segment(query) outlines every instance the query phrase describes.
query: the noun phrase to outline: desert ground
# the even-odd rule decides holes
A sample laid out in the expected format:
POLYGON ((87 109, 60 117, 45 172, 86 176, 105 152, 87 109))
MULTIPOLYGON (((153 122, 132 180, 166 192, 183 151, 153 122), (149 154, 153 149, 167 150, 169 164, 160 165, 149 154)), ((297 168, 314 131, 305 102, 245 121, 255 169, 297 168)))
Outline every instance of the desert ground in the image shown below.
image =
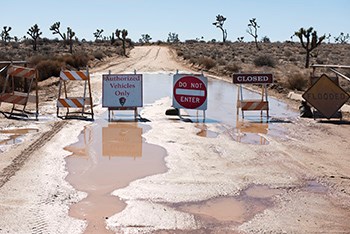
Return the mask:
MULTIPOLYGON (((142 108, 141 115, 151 121, 142 124, 147 130, 142 135, 144 141, 165 151, 165 171, 136 179, 112 192, 124 204, 123 209, 107 217, 101 217, 104 228, 91 225, 86 219, 78 219, 69 214, 70 208, 88 196, 88 192, 80 191, 67 181, 68 172, 66 158, 73 153, 64 148, 77 143, 80 132, 96 123, 79 120, 63 120, 56 117, 56 106, 57 88, 54 77, 40 83, 40 95, 45 98, 40 103, 39 121, 22 121, 7 119, 1 116, 0 126, 2 130, 21 129, 34 129, 21 137, 18 142, 2 144, 0 150, 0 233, 272 233, 350 233, 350 146, 348 138, 350 134, 349 119, 326 121, 293 117, 282 119, 272 119, 271 124, 281 130, 282 134, 272 135, 259 134, 270 144, 246 144, 233 140, 233 130, 222 131, 225 127, 220 122, 204 125, 206 132, 219 133, 212 137, 198 137, 198 123, 189 123, 175 119, 170 123, 164 113, 171 105, 171 97, 163 98, 142 108)), ((90 68, 94 104, 95 122, 106 117, 106 109, 101 107, 101 75, 108 73, 129 73, 135 70, 141 73, 164 74, 173 73, 177 70, 192 73, 191 68, 170 49, 162 46, 140 46, 131 50, 128 58, 109 58, 90 68)), ((278 99, 283 100, 297 113, 299 102, 288 100, 286 96, 279 95, 278 99)), ((9 142, 6 134, 1 134, 0 141, 9 142)), ((214 77, 220 79, 231 81, 226 77, 214 77)), ((75 92, 76 87, 70 87, 70 91, 75 92)))

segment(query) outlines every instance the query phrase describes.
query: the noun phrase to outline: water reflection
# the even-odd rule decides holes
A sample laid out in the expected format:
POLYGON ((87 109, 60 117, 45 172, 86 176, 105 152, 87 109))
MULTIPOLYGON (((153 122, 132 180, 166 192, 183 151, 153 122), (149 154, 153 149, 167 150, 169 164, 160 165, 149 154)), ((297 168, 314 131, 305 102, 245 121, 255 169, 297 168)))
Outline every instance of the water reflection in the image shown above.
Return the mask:
POLYGON ((196 133, 197 136, 211 138, 215 138, 219 135, 215 132, 210 130, 208 130, 208 126, 206 124, 202 124, 196 123, 195 127, 200 130, 196 133))
POLYGON ((134 158, 142 156, 142 129, 136 124, 131 124, 127 123, 123 124, 118 124, 114 123, 112 124, 108 124, 108 127, 102 127, 102 155, 110 158, 113 157, 134 157, 134 158))
POLYGON ((34 133, 39 131, 38 129, 30 128, 22 128, 20 129, 6 129, 0 130, 0 134, 2 135, 0 141, 0 145, 10 145, 17 144, 21 142, 21 137, 25 135, 30 133, 34 133))
POLYGON ((267 135, 269 130, 269 126, 268 123, 263 123, 259 122, 257 123, 245 121, 241 121, 237 120, 236 124, 237 134, 237 141, 239 142, 253 144, 267 145, 269 143, 263 135, 267 135))
POLYGON ((167 169, 165 165, 164 158, 167 152, 161 147, 146 143, 142 137, 142 133, 146 130, 146 126, 135 123, 110 123, 99 121, 96 124, 86 127, 79 137, 79 142, 65 148, 73 154, 66 158, 68 172, 67 181, 73 185, 77 190, 86 192, 88 196, 78 203, 70 206, 70 216, 89 221, 86 233, 109 233, 105 228, 105 219, 114 214, 123 210, 125 206, 124 202, 120 201, 118 197, 110 195, 114 190, 127 186, 130 182, 153 174, 164 173, 167 169))

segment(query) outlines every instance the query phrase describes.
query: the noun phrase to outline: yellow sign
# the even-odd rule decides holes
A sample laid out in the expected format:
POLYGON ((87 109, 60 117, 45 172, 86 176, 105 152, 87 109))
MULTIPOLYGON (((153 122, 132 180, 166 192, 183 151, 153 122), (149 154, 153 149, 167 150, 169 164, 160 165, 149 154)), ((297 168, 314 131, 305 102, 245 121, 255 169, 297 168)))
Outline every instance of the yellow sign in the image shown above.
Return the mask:
POLYGON ((327 118, 330 119, 345 103, 349 99, 350 95, 340 87, 334 83, 331 79, 329 79, 327 75, 323 74, 302 96, 303 98, 315 108, 327 118))

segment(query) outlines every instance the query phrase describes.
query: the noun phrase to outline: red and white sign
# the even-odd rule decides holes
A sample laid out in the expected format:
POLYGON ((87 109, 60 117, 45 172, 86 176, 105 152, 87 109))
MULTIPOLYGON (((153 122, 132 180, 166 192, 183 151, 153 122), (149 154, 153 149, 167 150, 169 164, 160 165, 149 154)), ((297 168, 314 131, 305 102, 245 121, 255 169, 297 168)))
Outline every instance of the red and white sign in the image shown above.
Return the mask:
POLYGON ((201 75, 194 75, 178 74, 174 74, 173 91, 173 107, 178 108, 188 109, 207 110, 207 78, 201 75))

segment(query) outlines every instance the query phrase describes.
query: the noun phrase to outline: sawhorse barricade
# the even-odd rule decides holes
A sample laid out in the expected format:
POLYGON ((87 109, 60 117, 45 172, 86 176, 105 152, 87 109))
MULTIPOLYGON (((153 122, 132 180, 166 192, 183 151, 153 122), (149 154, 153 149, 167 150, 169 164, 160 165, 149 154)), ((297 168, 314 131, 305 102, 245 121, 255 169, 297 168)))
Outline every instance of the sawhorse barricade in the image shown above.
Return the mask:
POLYGON ((242 112, 242 118, 244 118, 244 111, 260 111, 262 116, 264 111, 266 111, 266 117, 269 118, 269 105, 267 89, 267 84, 273 83, 273 74, 233 74, 233 84, 239 84, 237 95, 237 115, 238 117, 240 108, 242 112), (243 84, 254 84, 261 85, 261 99, 243 99, 243 84))
POLYGON ((34 115, 37 121, 39 113, 38 108, 38 73, 36 69, 32 68, 25 67, 19 66, 15 66, 11 64, 8 68, 5 83, 2 91, 0 95, 0 103, 7 103, 12 104, 12 109, 8 112, 4 111, 0 111, 3 114, 8 118, 17 118, 22 119, 26 118, 28 119, 30 115, 34 115), (35 112, 31 112, 26 110, 28 103, 35 103, 35 112), (30 95, 31 90, 32 91, 33 85, 35 89, 35 95, 30 95), (17 106, 22 106, 22 108, 18 108, 17 106))
POLYGON ((90 77, 88 70, 84 71, 77 71, 61 70, 60 75, 59 90, 57 104, 57 117, 62 118, 69 119, 73 118, 80 119, 94 120, 93 105, 91 90, 90 77), (82 97, 69 97, 67 91, 67 81, 78 82, 84 82, 83 95, 82 97), (60 108, 66 108, 66 112, 64 115, 60 115, 60 108), (76 111, 69 111, 73 108, 76 111), (85 115, 92 116, 89 118, 85 115), (61 97, 63 93, 64 93, 64 97, 61 97), (87 108, 90 111, 86 111, 87 108), (80 109, 79 111, 76 109, 80 109))

